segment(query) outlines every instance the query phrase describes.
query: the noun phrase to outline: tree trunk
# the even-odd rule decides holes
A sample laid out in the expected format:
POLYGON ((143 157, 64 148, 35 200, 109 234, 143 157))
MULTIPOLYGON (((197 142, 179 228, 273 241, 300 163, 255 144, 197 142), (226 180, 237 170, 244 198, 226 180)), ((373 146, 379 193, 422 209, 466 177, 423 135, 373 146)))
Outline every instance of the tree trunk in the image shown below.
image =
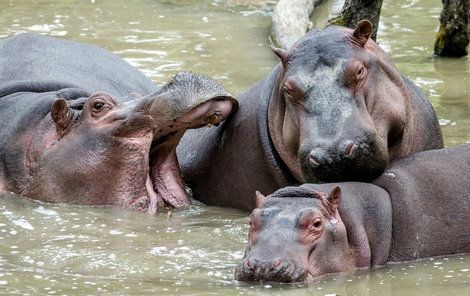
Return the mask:
POLYGON ((373 25, 373 32, 371 38, 375 41, 377 33, 380 16, 381 9, 383 0, 345 0, 344 5, 339 15, 329 20, 328 25, 336 25, 348 27, 354 29, 357 23, 362 20, 365 19, 369 20, 373 25))
POLYGON ((434 54, 439 56, 456 57, 464 56, 468 54, 467 48, 470 40, 470 0, 442 0, 443 8, 440 18, 440 25, 438 33, 437 32, 434 48, 434 54))
POLYGON ((273 11, 272 20, 271 33, 270 35, 272 43, 277 46, 288 49, 301 37, 310 29, 311 24, 310 17, 315 7, 324 0, 279 0, 273 11))

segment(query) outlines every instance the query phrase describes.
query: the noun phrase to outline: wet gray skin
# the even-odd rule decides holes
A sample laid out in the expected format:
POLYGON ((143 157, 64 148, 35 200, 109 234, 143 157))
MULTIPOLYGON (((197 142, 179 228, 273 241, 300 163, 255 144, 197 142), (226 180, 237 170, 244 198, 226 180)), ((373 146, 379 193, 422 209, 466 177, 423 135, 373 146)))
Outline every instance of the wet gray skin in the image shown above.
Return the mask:
MULTIPOLYGON (((209 295, 326 295, 417 296, 428 295, 461 296, 470 294, 470 255, 448 256, 392 265, 365 271, 323 277, 312 286, 241 283, 234 280, 234 268, 242 258, 247 239, 249 213, 221 207, 211 207, 195 202, 185 211, 173 212, 171 219, 165 214, 150 216, 137 212, 105 207, 48 204, 8 194, 0 194, 0 289, 4 294, 105 295, 209 295)), ((211 75, 233 93, 238 94, 267 74, 278 61, 271 51, 266 37, 269 31, 271 9, 256 5, 257 0, 222 1, 158 0, 66 1, 60 0, 42 1, 25 0, 21 1, 0 1, 0 36, 4 38, 20 32, 33 31, 101 46, 117 54, 143 72, 156 83, 163 84, 183 69, 211 75), (237 1, 245 6, 234 6, 237 1)), ((441 121, 446 147, 469 142, 470 111, 469 68, 465 59, 432 59, 431 55, 441 7, 440 1, 414 0, 384 1, 378 37, 379 44, 392 58, 397 68, 422 88, 432 101, 441 121)), ((312 20, 320 26, 329 16, 329 2, 315 10, 325 14, 312 20)), ((342 2, 336 0, 332 3, 341 10, 342 2)))
POLYGON ((297 193, 293 187, 288 187, 290 191, 288 195, 294 198, 270 196, 267 200, 264 196, 259 195, 258 200, 262 205, 253 211, 250 217, 250 230, 244 258, 235 271, 235 278, 240 281, 283 282, 288 283, 295 282, 310 281, 325 274, 353 270, 355 262, 352 250, 349 246, 345 227, 336 211, 341 198, 341 190, 337 186, 327 195, 318 195, 317 198, 312 198, 312 193, 307 194, 299 189, 297 193), (299 198, 304 196, 309 198, 299 198))
POLYGON ((327 274, 380 266, 390 262, 410 261, 428 257, 470 252, 470 198, 468 194, 470 187, 467 181, 470 177, 470 143, 459 146, 421 152, 394 162, 389 169, 372 183, 349 182, 318 184, 306 184, 296 187, 285 187, 266 197, 257 192, 257 208, 252 212, 247 245, 244 258, 235 270, 235 277, 242 281, 254 281, 297 282, 315 279, 327 274))
MULTIPOLYGON (((183 207, 189 204, 186 188, 181 177, 175 151, 181 137, 187 129, 198 128, 207 125, 217 125, 228 117, 237 105, 236 100, 217 83, 208 77, 189 73, 180 73, 156 93, 129 101, 122 98, 118 100, 105 93, 94 93, 88 97, 70 98, 75 93, 71 90, 61 90, 56 98, 47 95, 22 93, 7 96, 0 99, 4 103, 32 102, 36 106, 44 105, 43 114, 32 113, 27 108, 21 116, 33 118, 31 129, 11 134, 7 132, 16 130, 11 126, 4 125, 4 134, 12 139, 1 147, 5 154, 0 172, 0 190, 13 192, 44 201, 90 205, 113 205, 153 213, 160 207, 183 207), (23 170, 15 161, 14 153, 21 155, 21 147, 16 147, 15 141, 30 141, 30 147, 25 153, 28 160, 23 170)), ((1 112, 8 118, 15 115, 7 107, 1 112)))
POLYGON ((295 43, 289 51, 278 48, 273 49, 281 61, 284 68, 276 94, 283 98, 280 103, 270 103, 274 106, 272 114, 281 113, 277 122, 270 122, 270 134, 276 138, 273 142, 285 162, 297 178, 301 182, 349 181, 354 180, 369 181, 380 175, 391 161, 419 151, 444 147, 436 115, 429 101, 415 85, 399 73, 384 51, 373 41, 369 39, 373 25, 365 19, 357 24, 355 30, 332 26, 321 30, 312 30, 295 43))

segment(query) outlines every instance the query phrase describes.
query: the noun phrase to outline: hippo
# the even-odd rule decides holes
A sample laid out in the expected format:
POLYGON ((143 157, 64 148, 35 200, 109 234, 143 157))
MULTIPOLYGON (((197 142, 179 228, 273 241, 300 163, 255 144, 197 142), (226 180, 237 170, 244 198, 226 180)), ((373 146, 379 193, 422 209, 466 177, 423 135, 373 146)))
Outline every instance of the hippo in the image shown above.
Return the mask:
POLYGON ((236 108, 238 102, 223 87, 209 77, 185 72, 180 73, 163 86, 159 88, 139 71, 117 56, 99 47, 50 37, 31 34, 21 34, 0 41, 0 171, 0 192, 9 192, 48 202, 88 205, 112 205, 152 213, 163 207, 183 207, 189 204, 187 189, 182 179, 176 155, 176 147, 185 130, 210 125, 217 125, 228 117, 236 108))
POLYGON ((251 213, 248 243, 243 260, 236 268, 235 277, 241 281, 265 281, 288 282, 309 281, 329 273, 336 273, 383 265, 389 262, 406 261, 435 256, 470 252, 470 152, 470 144, 450 148, 421 152, 395 162, 378 178, 371 183, 351 182, 316 184, 304 184, 298 187, 292 186, 281 189, 266 197, 257 191, 258 208, 251 213))
POLYGON ((416 85, 399 73, 385 53, 374 41, 369 39, 373 27, 369 21, 361 21, 354 30, 342 27, 332 26, 322 30, 311 30, 289 50, 273 49, 281 61, 268 76, 237 97, 240 105, 236 113, 215 130, 192 130, 185 134, 177 150, 184 179, 192 189, 194 197, 207 204, 249 210, 255 208, 255 200, 252 194, 256 189, 268 194, 282 187, 307 183, 350 181, 369 182, 378 177, 388 166, 391 161, 422 151, 443 148, 443 140, 437 116, 431 104, 416 85))

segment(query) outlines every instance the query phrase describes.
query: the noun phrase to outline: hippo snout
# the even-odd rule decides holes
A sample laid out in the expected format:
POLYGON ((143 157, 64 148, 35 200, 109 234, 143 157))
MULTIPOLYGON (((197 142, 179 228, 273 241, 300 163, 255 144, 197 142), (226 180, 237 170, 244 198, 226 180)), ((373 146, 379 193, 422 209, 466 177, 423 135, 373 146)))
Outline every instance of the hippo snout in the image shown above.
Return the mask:
POLYGON ((249 281, 272 282, 282 282, 286 283, 297 282, 301 282, 306 280, 309 272, 304 268, 299 266, 293 262, 287 260, 283 260, 280 258, 272 260, 258 260, 254 258, 246 258, 237 267, 235 271, 235 278, 240 281, 249 281))
POLYGON ((315 168, 321 166, 330 164, 336 161, 340 161, 344 159, 348 159, 353 158, 358 145, 352 141, 348 140, 344 141, 338 145, 336 145, 329 147, 317 147, 311 150, 308 156, 308 160, 310 165, 315 168))
POLYGON ((304 177, 306 182, 329 182, 334 180, 351 181, 369 181, 375 178, 383 172, 388 162, 388 155, 386 151, 382 151, 373 137, 361 137, 357 139, 343 139, 339 141, 327 142, 322 142, 311 145, 306 144, 301 148, 300 157, 300 163, 304 177))

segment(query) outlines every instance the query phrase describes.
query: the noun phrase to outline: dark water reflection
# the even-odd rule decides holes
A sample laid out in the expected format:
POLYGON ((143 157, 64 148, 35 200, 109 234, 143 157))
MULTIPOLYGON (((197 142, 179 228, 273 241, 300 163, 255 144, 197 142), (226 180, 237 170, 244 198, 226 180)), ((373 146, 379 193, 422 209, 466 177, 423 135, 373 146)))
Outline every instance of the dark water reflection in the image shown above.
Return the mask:
MULTIPOLYGON (((195 204, 188 210, 155 217, 116 209, 44 204, 10 195, 0 195, 0 294, 49 295, 119 295, 123 294, 190 295, 385 295, 470 295, 470 256, 452 256, 388 266, 371 271, 329 276, 310 286, 261 284, 250 285, 233 282, 233 269, 242 256, 247 234, 247 213, 195 204)), ((85 1, 63 0, 2 0, 0 4, 0 38, 20 32, 31 31, 96 44, 116 53, 140 69, 159 84, 179 71, 188 70, 212 75, 237 94, 268 73, 276 61, 268 46, 269 14, 275 1, 245 0, 186 0, 101 0, 85 1)), ((440 8, 440 1, 414 0, 385 1, 378 41, 392 56, 399 69, 422 87, 435 106, 442 124, 446 146, 470 141, 470 76, 467 59, 434 59, 431 54, 440 8)), ((329 6, 325 6, 318 15, 327 15, 329 6)), ((330 5, 337 10, 339 0, 330 5)))

